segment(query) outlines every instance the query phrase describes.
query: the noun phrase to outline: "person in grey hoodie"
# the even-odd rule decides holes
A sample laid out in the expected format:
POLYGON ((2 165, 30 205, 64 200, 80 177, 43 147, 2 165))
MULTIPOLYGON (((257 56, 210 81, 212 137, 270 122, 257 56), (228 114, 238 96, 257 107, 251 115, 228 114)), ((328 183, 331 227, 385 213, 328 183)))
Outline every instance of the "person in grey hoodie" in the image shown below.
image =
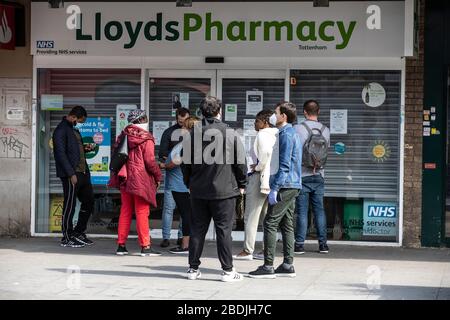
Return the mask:
POLYGON ((245 237, 243 250, 233 258, 239 260, 265 259, 263 253, 254 255, 256 236, 259 222, 263 220, 266 214, 268 205, 267 200, 267 196, 270 192, 269 179, 271 174, 270 167, 272 155, 278 136, 278 129, 274 127, 269 123, 269 119, 273 112, 272 110, 262 110, 256 115, 255 124, 255 129, 258 133, 255 140, 253 148, 251 151, 252 157, 256 159, 256 163, 251 165, 252 171, 248 173, 249 179, 246 191, 246 198, 244 219, 245 227, 245 237))

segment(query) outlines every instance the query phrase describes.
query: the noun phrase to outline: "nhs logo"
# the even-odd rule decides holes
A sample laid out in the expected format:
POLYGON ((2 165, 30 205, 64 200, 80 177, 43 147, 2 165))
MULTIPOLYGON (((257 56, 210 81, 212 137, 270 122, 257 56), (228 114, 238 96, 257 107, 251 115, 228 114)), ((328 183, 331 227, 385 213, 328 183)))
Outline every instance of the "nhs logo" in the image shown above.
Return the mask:
POLYGON ((391 218, 395 218, 397 214, 397 210, 396 206, 378 205, 369 205, 368 208, 368 217, 391 218))
POLYGON ((45 49, 53 49, 54 47, 54 41, 37 41, 36 46, 38 47, 36 48, 45 49))

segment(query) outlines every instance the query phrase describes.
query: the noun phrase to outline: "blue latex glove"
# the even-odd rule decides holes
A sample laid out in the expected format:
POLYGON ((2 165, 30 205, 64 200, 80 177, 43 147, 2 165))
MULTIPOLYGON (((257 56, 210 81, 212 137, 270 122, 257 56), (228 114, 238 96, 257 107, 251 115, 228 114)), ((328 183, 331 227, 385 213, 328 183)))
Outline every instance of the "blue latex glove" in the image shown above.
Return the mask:
POLYGON ((268 196, 268 201, 270 205, 275 205, 277 202, 278 204, 277 197, 278 192, 274 190, 271 190, 268 196))

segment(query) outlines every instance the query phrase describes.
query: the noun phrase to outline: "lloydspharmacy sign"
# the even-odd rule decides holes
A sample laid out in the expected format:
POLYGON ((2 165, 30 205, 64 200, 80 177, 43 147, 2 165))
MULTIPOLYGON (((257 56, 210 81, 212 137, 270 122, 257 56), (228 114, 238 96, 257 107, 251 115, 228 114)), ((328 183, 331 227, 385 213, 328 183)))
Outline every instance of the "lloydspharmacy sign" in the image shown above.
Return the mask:
POLYGON ((66 3, 64 9, 49 9, 46 3, 32 2, 32 53, 38 55, 92 55, 117 56, 124 55, 147 56, 203 56, 212 55, 246 57, 352 56, 393 57, 403 56, 404 50, 405 2, 364 2, 331 2, 329 8, 314 8, 310 2, 305 2, 195 3, 190 8, 176 8, 175 3, 135 3, 131 2, 93 3, 80 2, 66 3))

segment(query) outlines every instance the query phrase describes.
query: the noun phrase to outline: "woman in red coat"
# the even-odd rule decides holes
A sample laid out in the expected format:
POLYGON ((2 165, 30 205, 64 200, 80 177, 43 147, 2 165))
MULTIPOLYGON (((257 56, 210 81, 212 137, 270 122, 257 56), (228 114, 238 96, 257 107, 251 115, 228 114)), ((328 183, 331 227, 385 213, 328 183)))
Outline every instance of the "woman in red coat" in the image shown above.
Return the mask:
POLYGON ((155 142, 153 136, 148 130, 148 120, 144 111, 138 109, 131 111, 128 117, 129 124, 122 132, 117 139, 115 147, 117 147, 122 139, 126 134, 128 142, 128 159, 117 175, 113 174, 109 185, 120 189, 122 202, 119 220, 118 233, 118 248, 116 254, 121 255, 129 254, 125 245, 129 233, 133 211, 136 213, 136 227, 138 235, 138 239, 142 249, 141 256, 157 256, 162 254, 152 248, 149 227, 149 220, 150 206, 157 207, 156 194, 159 187, 162 176, 154 156, 155 142))

